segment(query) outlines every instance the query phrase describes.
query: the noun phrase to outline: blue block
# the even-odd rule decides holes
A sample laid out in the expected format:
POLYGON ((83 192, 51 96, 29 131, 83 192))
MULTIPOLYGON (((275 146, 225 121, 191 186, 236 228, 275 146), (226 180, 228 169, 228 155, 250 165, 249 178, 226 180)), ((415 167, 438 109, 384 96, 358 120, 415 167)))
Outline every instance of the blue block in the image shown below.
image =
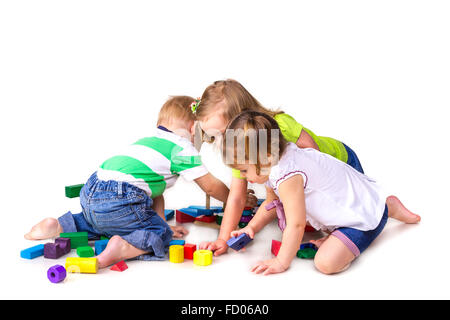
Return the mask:
POLYGON ((244 210, 242 214, 242 216, 248 216, 253 215, 253 211, 251 210, 244 210))
POLYGON ((20 256, 23 258, 28 259, 33 259, 37 257, 45 255, 44 254, 44 244, 41 244, 25 249, 20 252, 20 256))
POLYGON ((300 250, 308 248, 311 248, 317 250, 319 249, 312 243, 304 243, 300 245, 300 250))
POLYGON ((227 245, 231 248, 237 251, 241 250, 244 247, 250 242, 253 240, 245 233, 244 233, 236 237, 232 238, 227 241, 227 245))
POLYGON ((197 217, 201 215, 203 215, 203 214, 198 212, 198 209, 190 208, 182 208, 184 209, 180 209, 178 210, 182 212, 183 213, 184 213, 193 217, 197 217))
POLYGON ((266 200, 264 199, 257 199, 257 205, 260 206, 261 206, 261 204, 266 200))
POLYGON ((199 215, 213 215, 214 213, 218 213, 223 211, 223 209, 222 207, 214 206, 210 207, 210 209, 206 209, 206 206, 190 206, 187 208, 192 209, 196 209, 199 215))
POLYGON ((107 245, 109 240, 98 240, 94 242, 95 248, 95 255, 97 256, 101 254, 105 249, 107 245))
POLYGON ((165 218, 166 222, 167 221, 173 218, 175 213, 175 210, 164 210, 165 218))
POLYGON ((176 240, 171 240, 169 244, 169 246, 174 245, 183 245, 185 244, 185 240, 178 239, 176 240))

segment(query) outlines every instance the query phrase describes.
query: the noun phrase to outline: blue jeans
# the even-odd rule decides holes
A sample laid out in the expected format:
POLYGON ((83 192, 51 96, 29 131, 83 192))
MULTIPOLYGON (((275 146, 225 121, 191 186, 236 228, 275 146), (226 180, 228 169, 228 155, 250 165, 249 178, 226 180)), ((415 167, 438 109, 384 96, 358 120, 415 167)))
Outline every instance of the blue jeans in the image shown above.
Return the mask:
POLYGON ((355 152, 349 147, 343 143, 344 146, 347 152, 348 156, 347 164, 351 166, 358 171, 364 174, 364 171, 358 158, 355 152))
POLYGON ((83 212, 78 214, 67 213, 58 219, 60 224, 65 232, 76 232, 87 231, 90 238, 94 238, 103 235, 110 237, 114 235, 118 235, 135 247, 149 253, 136 258, 140 260, 164 260, 173 233, 169 225, 152 209, 153 201, 143 190, 125 182, 99 180, 95 172, 89 179, 80 192, 80 201, 83 212))

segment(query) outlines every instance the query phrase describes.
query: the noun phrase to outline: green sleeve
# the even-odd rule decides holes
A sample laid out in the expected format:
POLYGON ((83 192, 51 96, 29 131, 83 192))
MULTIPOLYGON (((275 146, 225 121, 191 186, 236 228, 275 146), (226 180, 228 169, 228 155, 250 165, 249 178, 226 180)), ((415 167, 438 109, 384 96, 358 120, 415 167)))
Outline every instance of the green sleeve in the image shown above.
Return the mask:
POLYGON ((287 114, 283 113, 274 116, 274 118, 277 122, 284 137, 288 142, 296 143, 299 138, 301 133, 303 129, 303 126, 294 119, 294 118, 287 114))

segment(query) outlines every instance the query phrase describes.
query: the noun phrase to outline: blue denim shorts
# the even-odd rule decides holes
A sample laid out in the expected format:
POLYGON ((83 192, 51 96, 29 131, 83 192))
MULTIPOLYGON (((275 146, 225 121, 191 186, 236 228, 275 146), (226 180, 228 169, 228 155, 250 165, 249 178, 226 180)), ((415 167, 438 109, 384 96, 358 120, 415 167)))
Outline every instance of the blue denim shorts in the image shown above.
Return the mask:
POLYGON ((350 250, 356 257, 360 255, 363 251, 369 247, 369 246, 381 232, 383 230, 388 219, 388 209, 386 204, 384 213, 378 226, 374 230, 363 231, 351 228, 344 227, 336 229, 331 234, 341 240, 350 250))
POLYGON ((80 192, 80 201, 83 212, 78 214, 67 213, 58 219, 65 233, 87 231, 90 238, 94 238, 103 235, 109 237, 118 235, 135 247, 149 253, 136 258, 140 260, 163 260, 168 249, 173 233, 169 225, 152 209, 153 201, 143 190, 125 182, 121 182, 112 180, 108 181, 99 180, 95 172, 89 179, 80 192))
POLYGON ((364 171, 359 160, 359 159, 354 151, 349 147, 343 143, 344 146, 347 152, 348 156, 347 164, 351 166, 358 171, 364 174, 364 171))

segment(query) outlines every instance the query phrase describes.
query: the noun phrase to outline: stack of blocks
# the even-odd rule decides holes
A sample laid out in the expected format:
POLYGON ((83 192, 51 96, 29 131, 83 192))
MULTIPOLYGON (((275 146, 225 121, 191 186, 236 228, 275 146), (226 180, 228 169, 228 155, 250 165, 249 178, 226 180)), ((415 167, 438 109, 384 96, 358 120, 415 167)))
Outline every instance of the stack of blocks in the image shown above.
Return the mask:
POLYGON ((180 223, 188 223, 192 222, 198 225, 212 227, 217 228, 216 221, 216 214, 222 211, 222 207, 211 207, 207 208, 206 206, 189 206, 191 207, 181 209, 176 211, 176 221, 180 223))
MULTIPOLYGON (((305 244, 301 244, 300 248, 297 252, 297 257, 303 259, 313 259, 318 249, 314 244, 310 243, 303 243, 305 244)), ((281 242, 276 240, 272 240, 271 252, 276 256, 277 256, 281 246, 281 242)))

